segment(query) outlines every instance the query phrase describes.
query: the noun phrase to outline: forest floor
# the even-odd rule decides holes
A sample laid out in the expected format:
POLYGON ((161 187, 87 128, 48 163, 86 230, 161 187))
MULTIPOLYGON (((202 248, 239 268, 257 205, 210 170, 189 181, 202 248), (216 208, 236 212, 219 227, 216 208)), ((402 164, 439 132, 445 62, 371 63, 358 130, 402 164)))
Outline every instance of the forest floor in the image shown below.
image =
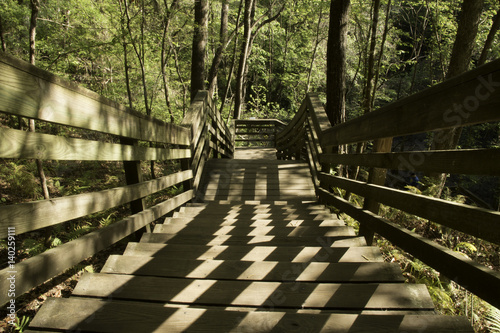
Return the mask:
MULTIPOLYGON (((25 294, 16 299, 16 316, 21 320, 25 317, 33 318, 48 297, 66 298, 71 295, 81 276, 86 272, 99 272, 104 265, 108 257, 113 254, 122 254, 124 251, 129 239, 125 239, 83 261, 73 268, 25 294)), ((4 306, 0 312, 0 332, 12 333, 16 331, 15 327, 9 324, 9 318, 4 306)))

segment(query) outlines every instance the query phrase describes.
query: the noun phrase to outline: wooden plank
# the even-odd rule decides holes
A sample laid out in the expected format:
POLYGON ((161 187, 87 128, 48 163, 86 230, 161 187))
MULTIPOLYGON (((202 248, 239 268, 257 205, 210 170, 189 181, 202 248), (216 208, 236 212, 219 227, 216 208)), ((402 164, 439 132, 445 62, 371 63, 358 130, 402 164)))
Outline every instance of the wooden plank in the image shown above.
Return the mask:
MULTIPOLYGON (((104 249, 177 208, 193 198, 193 191, 187 191, 175 197, 116 223, 83 236, 75 240, 51 249, 41 254, 15 264, 16 274, 16 295, 20 295, 72 267, 84 259, 104 249)), ((0 290, 9 290, 9 281, 7 278, 13 276, 8 267, 0 271, 0 290)), ((9 301, 7 293, 2 293, 0 296, 0 304, 3 305, 9 301)))
MULTIPOLYGON (((271 261, 255 262, 232 260, 203 260, 169 259, 160 257, 126 256, 111 255, 100 273, 177 278, 225 280, 250 281, 267 281, 284 282, 288 281, 305 282, 351 283, 386 283, 405 282, 398 263, 371 262, 361 263, 327 263, 323 262, 295 263, 271 261)), ((85 289, 85 284, 81 287, 85 289)))
POLYGON ((188 158, 192 156, 189 149, 171 149, 153 148, 109 143, 96 141, 92 141, 23 131, 5 128, 0 128, 0 158, 7 158, 31 159, 54 160, 80 160, 113 161, 156 160, 168 160, 188 158))
POLYGON ((323 147, 366 141, 375 139, 405 135, 488 122, 500 120, 498 109, 500 101, 500 60, 496 60, 487 64, 395 102, 362 116, 338 125, 323 132, 322 145, 323 147))
POLYGON ((238 211, 236 212, 229 212, 225 211, 219 212, 211 212, 209 211, 200 213, 196 212, 191 212, 187 211, 173 217, 181 216, 182 217, 193 217, 198 218, 203 217, 215 219, 219 219, 220 221, 234 219, 246 220, 249 223, 254 220, 261 220, 266 219, 277 220, 278 223, 282 221, 303 220, 314 220, 318 223, 323 220, 328 219, 337 219, 335 215, 329 213, 309 215, 298 212, 254 212, 256 213, 238 211))
POLYGON ((140 243, 130 242, 127 247, 123 255, 160 257, 170 259, 175 259, 182 258, 186 260, 194 259, 201 260, 208 260, 212 259, 223 260, 236 260, 253 262, 258 261, 279 261, 303 263, 312 262, 356 262, 360 263, 371 262, 383 262, 384 260, 379 248, 374 246, 370 247, 366 246, 360 247, 341 248, 307 247, 302 246, 290 247, 246 246, 227 246, 223 245, 219 246, 158 244, 152 243, 140 243))
POLYGON ((201 279, 185 279, 107 274, 85 274, 79 282, 73 293, 74 295, 100 297, 113 297, 113 299, 122 299, 152 301, 187 304, 264 307, 273 299, 279 300, 275 306, 290 308, 306 308, 366 310, 393 309, 409 309, 430 310, 435 307, 425 286, 399 283, 389 283, 379 284, 375 283, 351 284, 322 283, 282 282, 261 282, 201 279))
POLYGON ((324 202, 335 205, 339 209, 362 223, 366 224, 374 231, 419 259, 470 291, 496 307, 500 307, 500 272, 496 272, 465 257, 459 253, 448 249, 400 226, 378 216, 370 212, 354 206, 350 203, 341 198, 335 196, 321 188, 320 193, 320 199, 324 202))
POLYGON ((221 218, 217 216, 187 217, 183 217, 174 213, 174 217, 165 219, 164 223, 178 226, 179 228, 185 225, 192 224, 190 225, 211 226, 216 225, 220 227, 227 226, 232 226, 236 227, 243 226, 247 227, 250 226, 254 227, 269 226, 288 228, 291 232, 291 228, 302 227, 330 227, 345 226, 345 222, 334 218, 325 220, 301 219, 290 220, 270 219, 257 219, 249 221, 249 219, 236 217, 232 218, 221 218))
POLYGON ((110 301, 81 298, 48 298, 30 325, 31 329, 44 329, 77 330, 95 332, 189 332, 197 333, 218 332, 289 332, 293 330, 299 332, 307 332, 394 333, 398 332, 469 333, 474 332, 466 317, 439 316, 431 314, 409 315, 393 315, 323 314, 313 314, 259 311, 223 311, 219 309, 193 308, 179 308, 162 304, 116 300, 110 301))
POLYGON ((141 198, 192 178, 192 171, 188 170, 145 182, 102 191, 69 196, 47 200, 36 201, 14 205, 0 206, 0 237, 7 237, 7 226, 15 227, 17 234, 39 229, 48 226, 53 225, 104 210, 141 198))
POLYGON ((211 236, 183 235, 159 233, 145 233, 139 241, 149 243, 203 245, 211 246, 222 245, 250 245, 273 246, 313 246, 336 247, 363 246, 367 244, 362 237, 348 237, 344 236, 334 237, 291 237, 269 236, 232 236, 228 235, 218 236, 211 236))
POLYGON ((460 150, 438 151, 417 151, 398 153, 381 153, 359 154, 324 154, 320 156, 321 163, 326 163, 372 167, 414 172, 418 171, 425 172, 440 172, 456 174, 487 175, 500 175, 500 170, 495 163, 489 162, 500 160, 500 149, 482 149, 460 150))
POLYGON ((183 127, 161 121, 141 114, 63 79, 20 60, 13 58, 1 52, 0 61, 0 71, 2 75, 0 79, 0 111, 25 117, 81 128, 97 131, 140 140, 185 145, 189 145, 190 141, 189 131, 183 127))
POLYGON ((293 132, 296 132, 297 127, 301 127, 303 123, 303 119, 305 119, 307 111, 307 105, 305 101, 303 101, 297 112, 289 123, 285 125, 285 126, 282 130, 277 133, 277 141, 285 141, 291 138, 293 132))
POLYGON ((346 236, 355 236, 354 230, 350 227, 345 226, 329 227, 313 227, 301 226, 285 228, 284 227, 264 226, 249 227, 239 226, 203 226, 196 223, 186 225, 162 224, 157 224, 153 232, 162 233, 176 233, 180 235, 207 235, 220 236, 224 235, 245 236, 272 236, 295 237, 302 237, 325 236, 329 237, 346 236))
POLYGON ((483 239, 496 244, 500 244, 500 212, 493 211, 477 207, 416 194, 410 192, 393 189, 378 185, 369 184, 344 178, 328 175, 321 172, 320 180, 332 186, 337 186, 365 197, 377 198, 379 202, 427 219, 454 229, 483 239))

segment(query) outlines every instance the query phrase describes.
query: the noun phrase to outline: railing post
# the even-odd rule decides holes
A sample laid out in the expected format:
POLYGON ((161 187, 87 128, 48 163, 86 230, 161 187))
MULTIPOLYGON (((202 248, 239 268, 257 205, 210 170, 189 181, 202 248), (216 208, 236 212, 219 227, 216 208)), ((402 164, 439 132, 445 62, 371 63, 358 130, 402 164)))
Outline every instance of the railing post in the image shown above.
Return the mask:
MULTIPOLYGON (((379 168, 371 168, 368 179, 368 183, 376 185, 384 185, 385 183, 387 170, 379 168)), ((391 152, 392 146, 393 138, 386 138, 382 139, 374 140, 374 144, 373 151, 375 153, 380 153, 391 152)), ((377 214, 379 213, 380 203, 374 198, 366 197, 364 201, 363 209, 371 212, 377 214)), ((374 231, 365 225, 360 223, 359 235, 365 237, 367 244, 370 245, 373 243, 374 235, 374 231)))
MULTIPOLYGON (((125 174, 126 184, 129 185, 140 183, 143 181, 141 166, 141 161, 123 161, 123 163, 125 174)), ((130 204, 131 214, 136 214, 141 212, 146 209, 145 203, 143 198, 129 202, 130 204)), ((138 146, 138 140, 122 137, 119 142, 124 145, 129 145, 138 146)), ((144 230, 138 230, 135 234, 138 239, 144 232, 151 233, 151 228, 149 224, 145 226, 144 230)))

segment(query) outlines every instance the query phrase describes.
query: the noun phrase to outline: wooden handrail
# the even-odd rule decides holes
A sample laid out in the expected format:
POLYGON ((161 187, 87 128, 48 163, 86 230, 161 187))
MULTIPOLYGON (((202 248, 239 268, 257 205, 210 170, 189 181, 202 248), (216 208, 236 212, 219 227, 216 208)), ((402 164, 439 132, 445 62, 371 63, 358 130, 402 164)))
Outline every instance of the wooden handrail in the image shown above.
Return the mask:
MULTIPOLYGON (((210 156, 231 158, 234 150, 233 135, 213 106, 207 92, 198 92, 181 125, 170 124, 144 115, 31 65, 0 52, 0 112, 13 115, 32 118, 42 121, 104 133, 109 142, 72 138, 40 133, 34 133, 8 128, 0 128, 0 158, 13 159, 33 159, 77 161, 123 161, 128 185, 97 192, 87 193, 12 205, 0 205, 0 237, 5 239, 9 227, 15 229, 16 235, 61 223, 129 203, 133 214, 124 219, 16 264, 16 297, 23 293, 74 266, 84 259, 128 236, 195 198, 205 163, 210 156), (155 161, 176 160, 181 162, 183 170, 149 181, 142 181, 140 161, 155 161), (143 203, 144 198, 181 183, 185 185, 184 192, 172 198, 148 208, 143 203), (169 148, 152 148, 137 145, 138 140, 160 144, 169 148)), ((0 271, 0 290, 9 290, 7 278, 13 273, 7 268, 0 271)), ((7 293, 1 293, 0 300, 2 305, 9 301, 7 293)))
POLYGON ((276 136, 286 124, 279 120, 275 119, 238 119, 234 121, 234 128, 235 142, 241 142, 246 143, 247 146, 272 147, 276 147, 276 136))
POLYGON ((326 153, 327 149, 344 144, 400 136, 453 127, 500 120, 500 59, 489 64, 416 94, 383 107, 371 113, 333 127, 329 123, 321 103, 316 95, 308 94, 294 118, 277 137, 277 157, 285 159, 300 159, 308 161, 319 200, 332 205, 357 220, 362 228, 369 228, 428 264, 495 306, 500 306, 500 273, 492 270, 401 227, 367 210, 353 204, 329 190, 333 188, 342 189, 349 193, 355 193, 369 200, 381 203, 484 240, 500 246, 500 212, 452 202, 382 186, 331 175, 330 169, 339 165, 362 166, 407 172, 442 172, 479 175, 500 176, 498 165, 500 149, 482 149, 435 151, 422 151, 352 154, 340 154, 326 153))

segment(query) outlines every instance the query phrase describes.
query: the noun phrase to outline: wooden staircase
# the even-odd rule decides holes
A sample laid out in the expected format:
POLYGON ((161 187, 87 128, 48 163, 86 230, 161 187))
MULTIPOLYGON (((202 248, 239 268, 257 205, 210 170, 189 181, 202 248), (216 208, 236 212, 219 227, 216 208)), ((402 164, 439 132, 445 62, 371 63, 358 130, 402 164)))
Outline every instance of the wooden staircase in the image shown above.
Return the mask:
POLYGON ((384 262, 379 248, 370 246, 324 206, 314 203, 314 190, 306 163, 258 159, 246 160, 237 155, 235 160, 210 160, 206 169, 203 202, 189 204, 154 228, 154 232, 144 234, 139 243, 129 243, 123 255, 111 255, 100 273, 84 275, 69 299, 48 299, 31 324, 31 330, 55 331, 70 330, 109 332, 432 332, 473 332, 465 318, 439 316, 434 313, 434 306, 425 285, 405 284, 398 264, 384 262))

